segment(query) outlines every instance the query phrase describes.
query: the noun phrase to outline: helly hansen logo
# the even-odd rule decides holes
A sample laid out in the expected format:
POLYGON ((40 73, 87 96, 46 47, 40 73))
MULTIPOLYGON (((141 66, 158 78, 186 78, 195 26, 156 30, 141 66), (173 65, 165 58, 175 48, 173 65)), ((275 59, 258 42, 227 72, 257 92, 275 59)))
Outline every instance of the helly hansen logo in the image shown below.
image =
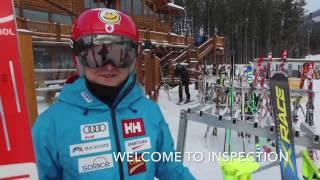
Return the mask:
POLYGON ((145 130, 144 126, 143 119, 139 118, 141 119, 133 119, 123 120, 122 123, 122 128, 123 136, 124 138, 128 138, 137 136, 141 136, 145 135, 145 130))

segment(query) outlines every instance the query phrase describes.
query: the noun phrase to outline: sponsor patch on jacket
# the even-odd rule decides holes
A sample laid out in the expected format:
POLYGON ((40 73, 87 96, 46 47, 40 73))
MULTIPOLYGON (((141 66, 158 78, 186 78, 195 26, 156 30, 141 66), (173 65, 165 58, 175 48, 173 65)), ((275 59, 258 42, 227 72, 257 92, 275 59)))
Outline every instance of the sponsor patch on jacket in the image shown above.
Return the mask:
POLYGON ((148 149, 152 148, 151 147, 150 137, 144 137, 146 138, 142 138, 126 141, 125 142, 125 146, 126 152, 136 152, 148 149))
POLYGON ((92 103, 93 99, 85 92, 81 92, 81 95, 84 100, 88 103, 92 103))
POLYGON ((79 173, 84 173, 89 172, 96 171, 113 167, 113 161, 112 154, 104 154, 102 155, 92 156, 84 158, 79 158, 78 161, 78 167, 79 173))
POLYGON ((110 139, 106 139, 108 140, 103 140, 86 143, 70 145, 70 157, 78 156, 83 155, 95 153, 108 151, 111 150, 111 143, 110 139))
POLYGON ((141 136, 145 135, 145 131, 143 119, 139 118, 140 119, 132 119, 122 120, 122 130, 123 136, 124 138, 128 138, 132 137, 141 136))
POLYGON ((80 128, 81 136, 81 140, 91 140, 96 139, 109 137, 109 132, 108 123, 106 122, 102 123, 98 123, 90 124, 81 125, 80 128))
POLYGON ((130 176, 133 175, 143 172, 147 171, 146 170, 146 165, 144 160, 143 162, 142 155, 137 153, 135 157, 129 157, 127 164, 128 162, 128 172, 130 176))

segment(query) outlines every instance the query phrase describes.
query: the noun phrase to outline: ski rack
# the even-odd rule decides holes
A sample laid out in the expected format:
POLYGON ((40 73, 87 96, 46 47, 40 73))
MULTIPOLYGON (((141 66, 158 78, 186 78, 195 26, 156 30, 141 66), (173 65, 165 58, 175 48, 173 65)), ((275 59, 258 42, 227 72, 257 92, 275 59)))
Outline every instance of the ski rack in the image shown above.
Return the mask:
MULTIPOLYGON (((307 95, 309 91, 304 89, 290 89, 290 96, 293 97, 302 96, 307 95)), ((268 88, 262 88, 261 87, 253 89, 259 94, 265 93, 270 94, 270 89, 268 88)), ((214 87, 218 87, 224 89, 229 89, 230 87, 226 85, 224 86, 218 85, 214 85, 214 87)), ((241 87, 239 86, 233 86, 234 89, 238 92, 242 91, 241 90, 241 87)), ((250 91, 250 88, 248 87, 243 87, 244 92, 246 92, 246 93, 250 91)))
MULTIPOLYGON (((177 143, 177 151, 181 153, 183 158, 184 150, 185 146, 188 122, 190 120, 201 123, 211 126, 219 128, 230 129, 239 132, 243 132, 252 134, 257 136, 271 139, 276 140, 276 136, 274 127, 270 126, 264 128, 257 126, 257 124, 253 122, 249 122, 233 119, 229 117, 220 117, 220 120, 218 115, 213 115, 210 111, 210 109, 203 105, 199 104, 185 110, 185 109, 180 111, 180 116, 178 136, 177 143)), ((307 125, 302 123, 301 126, 301 134, 299 137, 295 137, 294 141, 295 145, 299 145, 308 148, 316 149, 320 149, 319 138, 314 138, 317 136, 313 132, 307 125)))
MULTIPOLYGON (((291 58, 287 58, 286 61, 289 62, 301 63, 302 64, 306 62, 310 62, 311 61, 316 63, 320 63, 320 60, 310 59, 305 59, 291 58)), ((272 58, 272 62, 274 60, 279 60, 274 62, 278 63, 276 62, 281 63, 278 61, 282 59, 280 58, 272 58)), ((254 58, 254 62, 257 62, 258 58, 254 58)), ((267 58, 263 58, 263 60, 267 60, 267 58)))

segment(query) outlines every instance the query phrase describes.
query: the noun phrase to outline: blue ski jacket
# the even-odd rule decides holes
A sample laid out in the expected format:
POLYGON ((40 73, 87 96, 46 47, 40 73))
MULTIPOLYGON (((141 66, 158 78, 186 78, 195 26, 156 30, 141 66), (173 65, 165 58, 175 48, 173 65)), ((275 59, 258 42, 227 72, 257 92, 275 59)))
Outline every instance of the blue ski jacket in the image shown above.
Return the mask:
POLYGON ((154 179, 155 176, 159 179, 194 179, 189 170, 173 158, 169 159, 165 159, 163 154, 169 155, 174 152, 174 144, 167 124, 165 121, 158 105, 144 97, 140 88, 135 81, 135 77, 131 75, 125 84, 111 108, 94 97, 87 88, 84 78, 80 78, 70 84, 65 84, 57 102, 39 116, 32 130, 33 140, 40 179, 129 179, 154 179))

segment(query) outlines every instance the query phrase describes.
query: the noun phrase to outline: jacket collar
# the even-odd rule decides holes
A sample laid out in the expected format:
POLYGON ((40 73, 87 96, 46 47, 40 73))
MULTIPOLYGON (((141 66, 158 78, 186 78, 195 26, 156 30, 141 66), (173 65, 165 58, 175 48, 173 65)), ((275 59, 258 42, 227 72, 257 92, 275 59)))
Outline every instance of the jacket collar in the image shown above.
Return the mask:
MULTIPOLYGON (((63 89, 60 95, 58 100, 62 102, 90 110, 91 109, 109 110, 111 108, 96 98, 88 89, 86 85, 84 77, 81 77, 75 81, 71 84, 65 84, 63 89)), ((131 74, 127 81, 121 90, 118 96, 115 100, 113 107, 117 109, 129 107, 136 101, 143 96, 142 91, 136 81, 135 75, 131 74)))

